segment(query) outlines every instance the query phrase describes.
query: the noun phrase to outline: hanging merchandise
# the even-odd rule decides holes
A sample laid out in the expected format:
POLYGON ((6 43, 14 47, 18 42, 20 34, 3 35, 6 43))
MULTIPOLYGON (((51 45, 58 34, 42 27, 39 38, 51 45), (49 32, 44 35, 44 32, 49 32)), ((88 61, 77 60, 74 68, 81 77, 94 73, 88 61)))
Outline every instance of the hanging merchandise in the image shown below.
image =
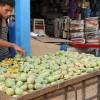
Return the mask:
POLYGON ((90 4, 90 0, 79 0, 78 5, 81 9, 80 13, 81 11, 81 18, 83 21, 86 17, 90 17, 90 11, 91 13, 90 4))
POLYGON ((85 0, 80 0, 80 1, 82 4, 83 5, 79 7, 81 7, 81 18, 83 21, 86 17, 86 9, 85 4, 85 0))
POLYGON ((95 0, 90 2, 91 14, 90 16, 93 17, 99 17, 99 11, 100 5, 98 1, 99 0, 95 0))
POLYGON ((90 8, 86 8, 86 17, 90 17, 91 11, 91 9, 90 8))
POLYGON ((66 38, 69 31, 68 32, 69 28, 69 23, 70 19, 67 15, 66 17, 58 18, 57 17, 54 21, 54 36, 58 38, 62 38, 60 37, 65 38, 66 38))
POLYGON ((67 6, 69 4, 69 0, 66 0, 65 6, 66 5, 67 6))
POLYGON ((86 7, 90 7, 90 2, 89 1, 91 0, 85 0, 84 5, 86 7))
POLYGON ((90 2, 91 4, 91 9, 96 10, 98 10, 100 6, 99 7, 99 2, 96 0, 92 1, 94 2, 90 2))
POLYGON ((76 0, 69 0, 68 7, 68 15, 71 19, 75 19, 75 16, 76 10, 78 6, 76 0))
POLYGON ((79 8, 80 6, 81 8, 84 3, 83 0, 79 0, 78 4, 79 8))
POLYGON ((59 19, 61 18, 56 18, 54 21, 54 35, 57 39, 57 37, 61 37, 61 31, 60 33, 61 25, 61 24, 63 20, 59 19))
POLYGON ((46 20, 45 18, 46 24, 46 25, 45 29, 47 34, 54 35, 54 20, 57 18, 59 18, 63 16, 63 14, 59 12, 47 12, 46 15, 46 20))
POLYGON ((86 16, 86 8, 81 8, 81 19, 84 20, 85 20, 86 16))
POLYGON ((79 0, 78 5, 80 7, 82 7, 84 4, 84 7, 90 7, 90 0, 79 0))

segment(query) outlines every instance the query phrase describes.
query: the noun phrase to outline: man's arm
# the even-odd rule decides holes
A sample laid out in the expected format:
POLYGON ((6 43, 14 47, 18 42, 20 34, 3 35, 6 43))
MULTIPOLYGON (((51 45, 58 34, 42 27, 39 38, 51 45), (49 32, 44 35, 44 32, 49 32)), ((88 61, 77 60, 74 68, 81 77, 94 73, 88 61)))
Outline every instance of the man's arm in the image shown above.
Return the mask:
POLYGON ((17 53, 18 53, 22 52, 22 56, 26 56, 26 51, 22 48, 19 46, 13 43, 5 41, 5 40, 0 39, 0 47, 9 47, 14 48, 17 53))

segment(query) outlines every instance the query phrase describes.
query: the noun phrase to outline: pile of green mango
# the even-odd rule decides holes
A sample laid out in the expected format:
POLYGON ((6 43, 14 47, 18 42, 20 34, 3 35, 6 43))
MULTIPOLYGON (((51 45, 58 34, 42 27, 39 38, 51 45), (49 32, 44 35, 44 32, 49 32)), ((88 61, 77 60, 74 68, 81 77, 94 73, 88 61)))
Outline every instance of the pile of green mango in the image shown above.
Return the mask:
POLYGON ((78 52, 74 52, 68 51, 67 52, 63 51, 59 51, 54 54, 50 53, 49 53, 45 55, 38 56, 34 56, 22 58, 20 54, 18 54, 13 58, 6 59, 1 62, 0 63, 0 91, 5 92, 7 95, 15 97, 19 97, 19 96, 27 94, 31 92, 35 92, 36 90, 40 89, 57 84, 58 84, 66 80, 70 79, 83 75, 90 73, 94 71, 99 70, 100 66, 100 57, 95 57, 94 55, 90 54, 83 53, 79 54, 78 52))

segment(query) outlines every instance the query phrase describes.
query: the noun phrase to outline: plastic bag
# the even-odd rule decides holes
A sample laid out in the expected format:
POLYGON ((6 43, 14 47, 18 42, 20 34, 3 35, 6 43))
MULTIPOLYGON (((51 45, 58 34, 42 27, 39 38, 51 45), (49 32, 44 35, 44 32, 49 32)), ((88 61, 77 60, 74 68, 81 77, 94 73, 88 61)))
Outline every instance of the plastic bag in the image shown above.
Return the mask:
POLYGON ((75 33, 71 33, 71 39, 76 38, 84 38, 84 32, 79 32, 75 33))

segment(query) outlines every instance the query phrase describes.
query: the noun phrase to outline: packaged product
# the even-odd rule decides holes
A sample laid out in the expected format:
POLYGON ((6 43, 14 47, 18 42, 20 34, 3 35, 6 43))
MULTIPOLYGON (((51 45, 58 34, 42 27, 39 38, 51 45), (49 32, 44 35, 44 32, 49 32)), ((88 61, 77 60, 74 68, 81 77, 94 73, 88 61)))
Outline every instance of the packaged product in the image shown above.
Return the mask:
POLYGON ((86 43, 99 43, 99 38, 98 34, 94 34, 96 35, 86 35, 86 43))
POLYGON ((71 33, 71 39, 76 38, 84 38, 84 32, 78 32, 74 33, 71 33))
POLYGON ((83 38, 73 38, 75 39, 71 39, 72 43, 80 44, 84 44, 85 43, 85 39, 83 38))
POLYGON ((84 30, 84 21, 82 20, 72 20, 70 23, 70 32, 83 32, 84 30))
POLYGON ((88 17, 90 18, 86 18, 85 21, 85 27, 98 27, 99 25, 98 21, 98 17, 88 17))

